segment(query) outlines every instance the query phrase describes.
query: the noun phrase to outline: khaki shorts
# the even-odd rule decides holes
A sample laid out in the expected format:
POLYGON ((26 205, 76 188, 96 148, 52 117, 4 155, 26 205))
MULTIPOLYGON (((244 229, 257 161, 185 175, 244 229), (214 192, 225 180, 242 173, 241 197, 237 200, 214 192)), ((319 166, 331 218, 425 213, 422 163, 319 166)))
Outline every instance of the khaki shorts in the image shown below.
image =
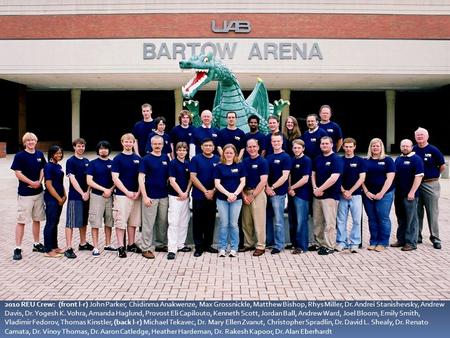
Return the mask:
POLYGON ((43 192, 39 194, 31 196, 22 196, 18 195, 18 203, 17 224, 25 224, 30 223, 33 221, 44 221, 46 217, 45 216, 45 210, 44 203, 43 192))
POLYGON ((135 227, 139 227, 141 224, 141 199, 133 200, 126 196, 120 195, 114 195, 113 212, 114 226, 120 229, 126 229, 128 225, 135 227))
POLYGON ((103 223, 108 227, 113 227, 112 206, 112 196, 108 198, 105 198, 102 196, 91 193, 90 196, 89 212, 89 216, 88 221, 90 226, 94 228, 103 228, 103 223))

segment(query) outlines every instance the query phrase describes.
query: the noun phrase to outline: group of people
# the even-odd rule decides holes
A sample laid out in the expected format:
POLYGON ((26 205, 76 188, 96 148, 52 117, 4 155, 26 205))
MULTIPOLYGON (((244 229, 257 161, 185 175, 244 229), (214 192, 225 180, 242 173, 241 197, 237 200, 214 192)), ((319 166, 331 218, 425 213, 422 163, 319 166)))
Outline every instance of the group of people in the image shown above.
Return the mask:
POLYGON ((63 149, 56 145, 48 149, 48 163, 42 153, 36 149, 37 136, 27 132, 23 137, 24 150, 16 154, 11 167, 19 181, 15 260, 22 259, 22 243, 25 223, 33 222, 34 251, 42 252, 47 257, 77 258, 72 243, 74 227, 80 231, 79 250, 90 250, 95 258, 101 254, 99 246, 99 229, 104 228, 105 251, 117 251, 118 257, 125 258, 130 251, 149 259, 156 258, 152 251, 167 252, 167 259, 175 259, 177 252, 189 252, 193 249, 185 244, 191 217, 190 202, 192 197, 192 225, 195 257, 201 257, 204 252, 233 257, 239 252, 253 251, 253 256, 262 256, 268 247, 274 255, 290 247, 293 255, 316 250, 321 256, 344 250, 356 253, 361 243, 361 227, 363 207, 367 215, 370 235, 368 250, 380 252, 390 245, 406 251, 415 250, 422 241, 422 228, 425 208, 430 232, 430 239, 436 249, 441 249, 438 224, 439 178, 446 165, 442 153, 428 142, 428 132, 422 127, 415 131, 416 146, 409 138, 402 140, 400 146, 401 155, 394 160, 386 155, 382 139, 371 139, 366 158, 355 155, 356 141, 352 138, 343 138, 341 127, 331 120, 331 108, 327 105, 320 107, 319 115, 309 114, 306 119, 307 130, 302 134, 296 118, 288 116, 281 131, 278 117, 270 116, 268 122, 270 132, 267 136, 259 131, 259 118, 255 114, 247 118, 250 132, 246 134, 236 126, 237 113, 227 112, 227 127, 220 129, 211 126, 212 114, 208 109, 201 113, 202 126, 196 128, 191 125, 192 117, 190 111, 182 110, 179 115, 179 123, 168 134, 164 117, 152 119, 152 106, 145 103, 142 107, 143 119, 136 123, 132 131, 121 136, 122 152, 110 159, 111 145, 105 140, 96 145, 97 158, 91 161, 84 157, 86 142, 80 137, 73 141, 74 154, 67 160, 65 174, 60 162, 63 157, 63 149), (67 212, 65 233, 66 241, 65 250, 58 247, 57 228, 63 206, 67 199, 67 212), (397 242, 390 244, 391 222, 389 215, 393 203, 398 221, 397 242), (284 218, 286 204, 288 213, 290 245, 286 245, 284 218), (39 242, 40 224, 45 218, 44 245, 39 242), (92 228, 92 244, 87 243, 87 224, 92 228), (63 182, 65 175, 69 178, 69 192, 67 196, 63 182), (112 243, 112 228, 116 233, 116 247, 112 243), (219 217, 218 229, 214 229, 217 210, 219 217), (349 211, 352 217, 348 232, 349 211), (342 147, 344 156, 336 154, 342 147), (214 231, 218 234, 214 247, 214 231), (313 227, 308 221, 312 214, 313 227), (140 227, 141 235, 135 234, 140 227))

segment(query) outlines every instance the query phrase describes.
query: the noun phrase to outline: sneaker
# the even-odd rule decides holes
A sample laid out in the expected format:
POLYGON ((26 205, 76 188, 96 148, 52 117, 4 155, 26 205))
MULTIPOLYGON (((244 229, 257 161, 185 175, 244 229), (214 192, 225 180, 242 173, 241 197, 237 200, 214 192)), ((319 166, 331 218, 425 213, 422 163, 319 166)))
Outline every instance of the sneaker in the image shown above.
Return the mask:
POLYGON ((328 255, 334 253, 335 251, 336 250, 325 247, 320 247, 318 251, 318 254, 321 255, 328 255))
POLYGON ((351 247, 350 250, 351 253, 358 253, 358 247, 351 247))
POLYGON ((94 246, 87 242, 86 243, 82 245, 83 244, 79 244, 78 249, 80 251, 92 251, 94 248, 94 246))
POLYGON ((293 255, 297 254, 301 254, 303 251, 302 250, 298 248, 294 248, 294 251, 293 249, 292 254, 295 254, 293 255))
POLYGON ((66 258, 73 259, 77 257, 72 248, 68 248, 64 253, 64 255, 66 258))
POLYGON ((22 258, 22 250, 18 248, 16 248, 15 250, 14 248, 13 260, 21 260, 22 258))
POLYGON ((142 250, 134 243, 130 245, 127 245, 126 251, 140 254, 142 253, 142 250))
POLYGON ((167 256, 167 259, 170 260, 174 260, 176 255, 174 252, 169 252, 167 256))
POLYGON ((148 259, 154 259, 155 257, 153 253, 149 250, 148 251, 144 251, 142 252, 142 256, 148 259))
POLYGON ((168 247, 164 245, 162 246, 156 246, 155 248, 155 252, 168 252, 168 247))
POLYGON ((127 257, 127 253, 125 247, 126 246, 122 246, 117 249, 118 257, 121 258, 125 258, 127 257))
POLYGON ((33 248, 32 251, 35 252, 43 253, 45 252, 45 248, 44 247, 41 243, 36 243, 38 244, 33 244, 33 248))
POLYGON ((115 251, 113 252, 117 251, 117 247, 116 249, 115 247, 111 245, 108 245, 104 247, 104 250, 107 251, 115 251))
POLYGON ((334 250, 338 252, 343 252, 341 251, 345 250, 345 247, 340 244, 338 245, 336 245, 334 250))
POLYGON ((96 248, 95 247, 92 251, 92 255, 95 257, 101 256, 100 255, 100 253, 98 249, 96 248))
POLYGON ((184 246, 183 248, 176 250, 179 252, 191 252, 192 250, 192 248, 187 246, 184 246))
POLYGON ((376 246, 374 245, 369 245, 367 248, 367 250, 371 251, 375 250, 376 246))
POLYGON ((279 254, 281 251, 278 249, 277 248, 273 248, 271 252, 272 255, 277 254, 279 254))
POLYGON ((229 254, 229 257, 236 257, 237 256, 237 252, 235 250, 231 250, 229 254))
POLYGON ((218 252, 218 256, 221 257, 225 257, 225 250, 221 250, 218 252))

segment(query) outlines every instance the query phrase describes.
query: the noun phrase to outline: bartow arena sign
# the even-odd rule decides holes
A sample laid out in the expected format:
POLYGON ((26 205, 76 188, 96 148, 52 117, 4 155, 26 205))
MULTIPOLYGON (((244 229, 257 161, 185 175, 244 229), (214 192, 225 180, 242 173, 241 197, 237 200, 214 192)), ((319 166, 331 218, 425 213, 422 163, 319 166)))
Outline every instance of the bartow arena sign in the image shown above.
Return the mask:
POLYGON ((211 51, 216 58, 227 60, 233 60, 236 55, 246 55, 248 60, 323 60, 323 55, 318 42, 286 41, 275 41, 253 42, 249 40, 236 42, 210 41, 201 42, 195 41, 152 42, 143 42, 143 60, 156 60, 165 59, 174 60, 189 59, 192 55, 205 54, 211 51))

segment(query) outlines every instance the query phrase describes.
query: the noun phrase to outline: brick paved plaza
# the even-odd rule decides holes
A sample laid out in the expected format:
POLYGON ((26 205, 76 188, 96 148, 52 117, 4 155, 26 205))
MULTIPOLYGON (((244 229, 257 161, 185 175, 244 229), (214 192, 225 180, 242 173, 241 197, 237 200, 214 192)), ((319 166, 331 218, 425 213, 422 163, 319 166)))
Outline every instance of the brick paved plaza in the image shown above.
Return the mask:
MULTIPOLYGON (((12 261, 16 216, 16 197, 17 181, 10 167, 13 155, 0 159, 0 221, 2 232, 2 239, 0 243, 0 300, 112 300, 273 300, 450 300, 450 179, 441 180, 440 236, 443 242, 443 250, 434 250, 428 238, 428 228, 424 233, 425 242, 412 252, 405 252, 392 248, 380 253, 366 251, 368 237, 367 218, 364 217, 363 249, 357 254, 345 252, 322 257, 313 252, 294 256, 288 250, 274 257, 268 253, 258 258, 252 257, 251 252, 239 253, 237 258, 222 258, 206 253, 199 258, 194 258, 192 253, 179 253, 174 261, 168 261, 163 253, 156 253, 156 259, 148 260, 137 254, 129 254, 127 259, 119 259, 113 252, 102 252, 100 258, 95 258, 88 252, 76 252, 78 258, 71 260, 64 258, 47 258, 40 254, 31 252, 31 226, 26 226, 22 261, 12 261)), ((59 246, 64 247, 65 208, 64 207, 59 229, 59 246)), ((395 241, 395 217, 392 211, 393 228, 391 241, 395 241)), ((78 245, 77 234, 73 244, 78 245)))

